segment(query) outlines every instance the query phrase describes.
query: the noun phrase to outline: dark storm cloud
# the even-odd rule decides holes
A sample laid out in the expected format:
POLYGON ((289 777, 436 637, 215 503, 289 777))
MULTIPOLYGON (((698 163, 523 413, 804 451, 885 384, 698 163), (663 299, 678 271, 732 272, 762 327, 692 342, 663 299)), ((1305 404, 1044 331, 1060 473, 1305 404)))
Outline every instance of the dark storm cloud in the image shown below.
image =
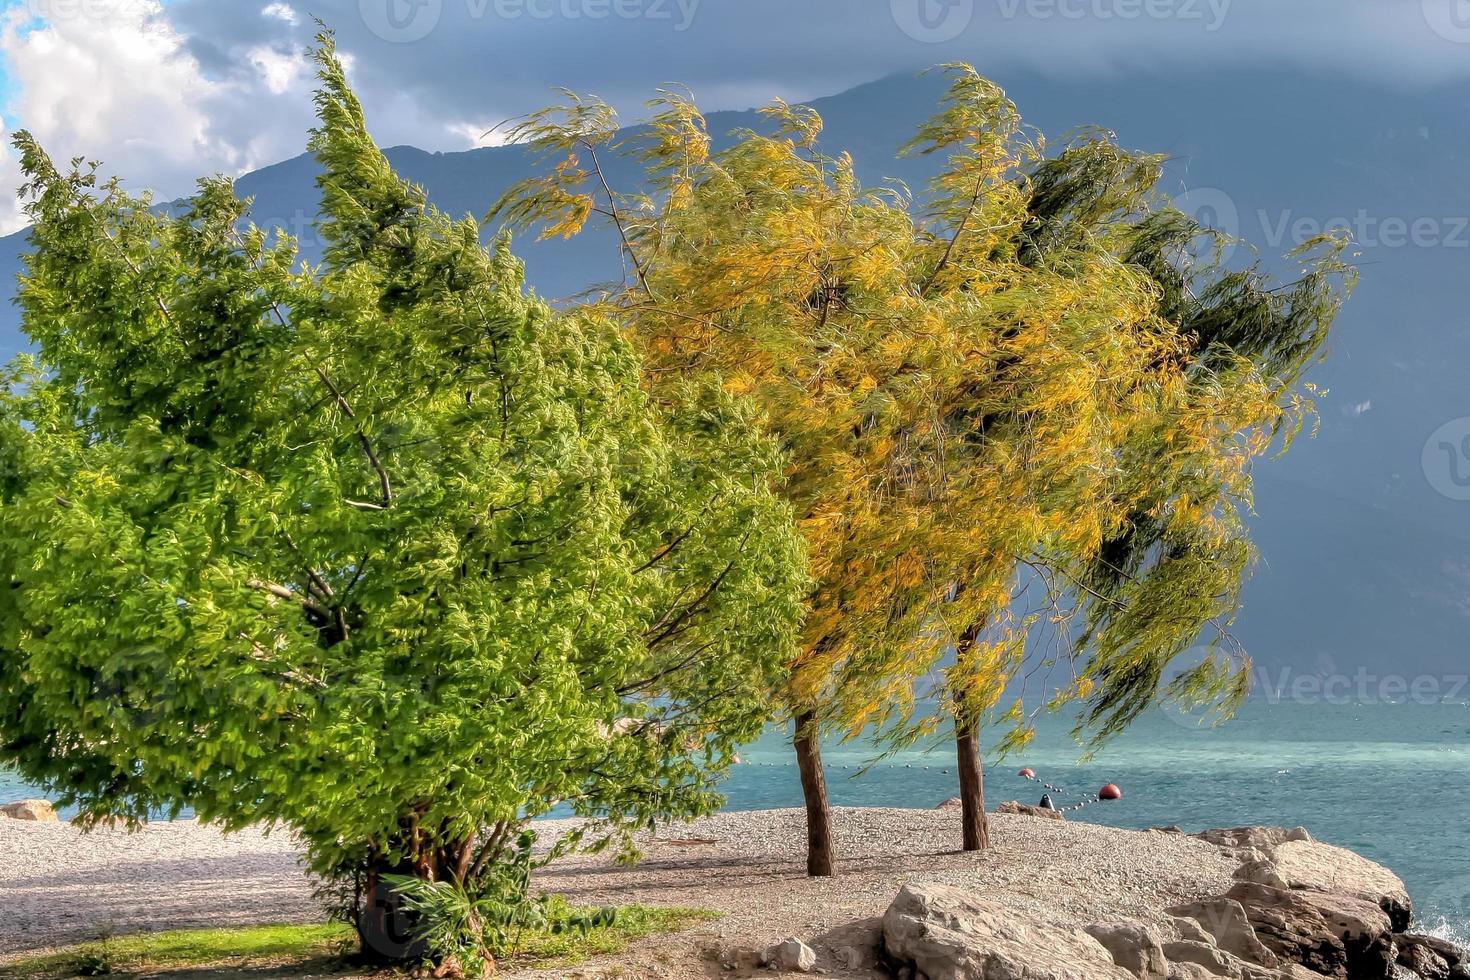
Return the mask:
POLYGON ((228 60, 259 44, 304 43, 310 32, 309 15, 319 16, 338 31, 343 49, 355 57, 355 77, 371 95, 416 108, 417 120, 397 120, 405 131, 424 130, 432 120, 480 120, 545 103, 551 84, 595 91, 624 107, 636 106, 661 82, 686 82, 709 107, 743 107, 778 94, 792 99, 830 93, 882 75, 958 58, 996 69, 1019 66, 1060 73, 1110 71, 1140 63, 1236 66, 1265 58, 1415 82, 1470 72, 1470 21, 1458 20, 1456 0, 810 0, 315 0, 290 4, 302 16, 296 26, 259 13, 265 3, 180 0, 167 6, 169 20, 185 35, 210 71, 228 72, 228 60))
MULTIPOLYGON (((793 101, 840 92, 862 82, 951 60, 965 60, 998 77, 1017 69, 1064 75, 1134 72, 1145 66, 1151 78, 1206 71, 1222 85, 1237 84, 1265 60, 1412 85, 1470 73, 1470 20, 1458 15, 1464 0, 169 0, 26 0, 44 31, 0 21, 0 43, 12 85, 5 121, 30 126, 60 152, 96 154, 165 198, 187 192, 196 172, 242 173, 302 152, 311 122, 311 70, 303 57, 318 17, 335 29, 378 139, 433 149, 465 149, 494 124, 548 103, 553 85, 602 95, 630 117, 660 84, 687 83, 705 109, 746 108, 779 96, 793 101)), ((1260 109, 1274 114, 1311 111, 1284 92, 1260 109)), ((0 201, 0 228, 10 230, 20 221, 12 202, 0 201)), ((0 155, 0 179, 16 185, 15 161, 0 155)))

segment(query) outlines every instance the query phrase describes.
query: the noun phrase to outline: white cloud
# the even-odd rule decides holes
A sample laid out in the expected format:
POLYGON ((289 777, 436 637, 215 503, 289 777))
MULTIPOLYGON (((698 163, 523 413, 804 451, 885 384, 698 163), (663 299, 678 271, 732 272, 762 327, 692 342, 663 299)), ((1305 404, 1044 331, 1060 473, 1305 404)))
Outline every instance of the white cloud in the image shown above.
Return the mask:
POLYGON ((284 94, 310 78, 312 70, 311 63, 303 50, 283 50, 277 47, 263 45, 251 49, 247 54, 248 61, 259 73, 260 79, 270 93, 278 95, 284 94))
MULTIPOLYGON (((217 173, 237 175, 300 151, 307 122, 309 77, 302 58, 263 46, 251 52, 252 77, 210 78, 190 52, 185 37, 169 24, 157 0, 135 0, 108 6, 97 16, 55 16, 38 23, 26 11, 13 8, 0 23, 0 53, 14 90, 4 118, 31 131, 56 160, 79 155, 103 161, 105 171, 125 177, 133 189, 149 189, 164 200, 188 193, 198 175, 217 173), (278 108, 267 104, 277 97, 284 103, 278 108), (288 132, 281 123, 296 122, 288 132)), ((8 144, 0 162, 0 232, 10 232, 24 224, 12 191, 20 184, 17 161, 8 144)))
POLYGON ((505 141, 504 128, 499 121, 489 122, 468 120, 448 123, 445 128, 466 147, 471 148, 486 147, 503 145, 505 141))
POLYGON ((276 19, 293 26, 300 22, 300 18, 296 11, 287 4, 280 2, 272 2, 263 8, 261 12, 262 16, 276 19))

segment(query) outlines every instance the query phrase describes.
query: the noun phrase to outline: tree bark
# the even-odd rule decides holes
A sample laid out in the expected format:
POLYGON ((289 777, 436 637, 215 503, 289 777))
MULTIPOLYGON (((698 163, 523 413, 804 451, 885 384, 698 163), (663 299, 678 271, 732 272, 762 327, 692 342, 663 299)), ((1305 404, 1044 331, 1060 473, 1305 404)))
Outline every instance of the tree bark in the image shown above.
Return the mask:
POLYGON ((802 712, 796 716, 794 742, 806 808, 808 839, 807 872, 810 877, 827 877, 834 875, 833 840, 831 815, 821 757, 818 727, 814 712, 802 712))
POLYGON ((990 846, 984 800, 983 771, 978 738, 974 723, 957 718, 955 723, 957 758, 962 808, 963 848, 967 852, 985 850, 990 846))

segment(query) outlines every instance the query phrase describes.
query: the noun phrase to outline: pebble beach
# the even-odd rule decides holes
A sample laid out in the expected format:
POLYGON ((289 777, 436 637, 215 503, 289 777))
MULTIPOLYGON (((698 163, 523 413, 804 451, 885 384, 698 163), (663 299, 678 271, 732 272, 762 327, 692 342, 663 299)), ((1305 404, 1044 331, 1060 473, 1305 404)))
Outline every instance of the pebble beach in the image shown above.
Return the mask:
MULTIPOLYGON (((721 917, 685 933, 652 937, 613 960, 544 976, 603 976, 633 969, 638 976, 703 977, 721 948, 759 946, 791 935, 804 937, 825 961, 872 929, 900 886, 912 882, 955 885, 1057 925, 1108 918, 1150 918, 1164 908, 1226 889, 1236 863, 1203 841, 1181 835, 999 814, 991 816, 992 849, 980 855, 957 852, 960 825, 955 811, 841 807, 835 814, 841 858, 838 878, 812 880, 804 876, 804 815, 794 809, 724 813, 641 837, 644 860, 628 868, 594 856, 573 857, 542 873, 537 884, 581 904, 641 903, 714 909, 721 917)), ((228 835, 189 820, 151 824, 136 833, 105 827, 84 834, 69 824, 0 820, 0 904, 7 912, 7 928, 0 932, 0 960, 94 937, 103 929, 119 933, 170 928, 320 921, 323 917, 290 834, 250 831, 228 835)), ((549 820, 536 825, 543 835, 554 835, 569 824, 549 820)))

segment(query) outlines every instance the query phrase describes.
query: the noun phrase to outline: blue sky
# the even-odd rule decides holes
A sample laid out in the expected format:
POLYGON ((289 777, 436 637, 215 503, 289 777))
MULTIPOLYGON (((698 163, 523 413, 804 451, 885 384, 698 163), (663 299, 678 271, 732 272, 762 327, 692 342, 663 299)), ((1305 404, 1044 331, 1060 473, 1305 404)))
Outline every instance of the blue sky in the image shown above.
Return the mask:
MULTIPOLYGON (((791 100, 830 94, 886 74, 959 58, 996 71, 1016 65, 1065 75, 1126 71, 1139 66, 1219 66, 1223 79, 1264 59, 1368 76, 1405 88, 1470 75, 1470 0, 168 0, 0 0, 0 111, 6 128, 28 127, 58 156, 84 153, 165 196, 180 193, 202 172, 241 173, 300 152, 310 120, 310 74, 301 55, 313 32, 308 10, 334 26, 381 141, 441 149, 466 148, 493 124, 546 102, 553 84, 594 91, 631 112, 661 83, 686 82, 706 108, 744 108, 778 95, 791 100)), ((9 195, 0 193, 0 231, 16 226, 9 195)), ((0 157, 0 181, 14 186, 13 162, 0 157)))

